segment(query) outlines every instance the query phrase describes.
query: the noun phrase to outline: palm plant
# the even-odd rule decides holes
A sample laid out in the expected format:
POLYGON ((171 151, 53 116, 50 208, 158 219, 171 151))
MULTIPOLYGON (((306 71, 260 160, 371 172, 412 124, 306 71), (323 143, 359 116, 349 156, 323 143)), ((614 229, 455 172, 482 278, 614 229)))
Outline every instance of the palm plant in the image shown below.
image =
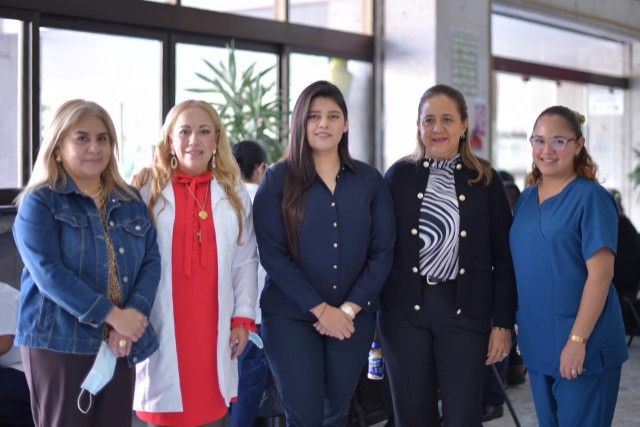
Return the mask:
POLYGON ((237 69, 234 45, 233 41, 227 46, 228 54, 226 65, 222 60, 216 66, 203 57, 208 73, 195 72, 196 76, 208 86, 200 88, 189 88, 188 91, 196 93, 208 93, 214 95, 216 100, 211 103, 219 113, 232 144, 247 139, 259 140, 264 146, 270 163, 279 160, 284 150, 286 138, 285 128, 282 124, 281 98, 278 92, 273 95, 276 82, 275 78, 270 80, 268 74, 275 69, 275 65, 261 70, 256 69, 258 63, 254 62, 242 71, 237 69))

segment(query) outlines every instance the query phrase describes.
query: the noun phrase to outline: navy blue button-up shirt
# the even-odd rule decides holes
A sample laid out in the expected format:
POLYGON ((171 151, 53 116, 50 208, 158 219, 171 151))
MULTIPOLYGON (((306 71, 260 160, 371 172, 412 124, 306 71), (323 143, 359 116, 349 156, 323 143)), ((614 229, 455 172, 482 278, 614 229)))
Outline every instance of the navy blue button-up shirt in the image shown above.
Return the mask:
POLYGON ((319 176, 307 191, 303 219, 300 230, 298 259, 294 260, 288 246, 281 207, 283 196, 283 188, 287 167, 284 162, 278 163, 268 170, 254 200, 254 223, 260 254, 261 262, 267 273, 266 281, 261 300, 261 309, 266 313, 306 320, 316 320, 308 310, 324 302, 336 307, 348 300, 371 312, 378 308, 378 294, 391 268, 396 232, 392 199, 387 185, 378 171, 365 163, 354 161, 353 166, 343 166, 337 176, 335 190, 332 194, 319 176))

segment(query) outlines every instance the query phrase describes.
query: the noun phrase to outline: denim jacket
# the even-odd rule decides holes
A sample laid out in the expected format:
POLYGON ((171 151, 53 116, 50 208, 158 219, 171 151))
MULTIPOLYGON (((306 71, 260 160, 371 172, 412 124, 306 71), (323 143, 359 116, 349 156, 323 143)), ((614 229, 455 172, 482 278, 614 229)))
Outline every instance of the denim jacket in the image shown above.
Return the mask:
MULTIPOLYGON (((105 319, 115 305, 107 298, 109 270, 107 244, 99 211, 92 199, 80 193, 72 179, 68 177, 62 188, 44 187, 26 195, 16 217, 13 228, 14 237, 25 266, 21 282, 21 299, 15 343, 19 345, 77 354, 96 354, 102 342, 105 319)), ((150 219, 145 204, 137 197, 129 200, 112 192, 107 202, 107 222, 116 257, 118 274, 123 296, 123 308, 133 308, 149 317, 159 281, 161 265, 156 240, 156 230, 150 219)), ((130 365, 142 361, 157 349, 158 343, 153 327, 150 323, 141 339, 133 345, 129 360, 130 365)))

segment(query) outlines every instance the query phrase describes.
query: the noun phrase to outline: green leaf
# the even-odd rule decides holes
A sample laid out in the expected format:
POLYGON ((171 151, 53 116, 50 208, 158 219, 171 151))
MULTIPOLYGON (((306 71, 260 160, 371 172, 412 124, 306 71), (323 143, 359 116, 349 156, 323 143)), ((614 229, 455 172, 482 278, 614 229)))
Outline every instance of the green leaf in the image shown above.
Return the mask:
POLYGON ((281 128, 283 118, 289 113, 280 111, 281 103, 281 92, 277 90, 277 76, 275 72, 276 66, 270 66, 263 69, 258 69, 257 61, 252 63, 243 69, 238 69, 235 54, 235 44, 232 39, 227 48, 226 62, 220 61, 216 64, 203 57, 203 71, 196 70, 195 74, 204 86, 186 89, 194 93, 209 94, 213 96, 211 104, 219 113, 224 126, 232 143, 245 139, 256 139, 263 143, 268 154, 270 163, 280 159, 284 151, 287 134, 287 130, 281 128))

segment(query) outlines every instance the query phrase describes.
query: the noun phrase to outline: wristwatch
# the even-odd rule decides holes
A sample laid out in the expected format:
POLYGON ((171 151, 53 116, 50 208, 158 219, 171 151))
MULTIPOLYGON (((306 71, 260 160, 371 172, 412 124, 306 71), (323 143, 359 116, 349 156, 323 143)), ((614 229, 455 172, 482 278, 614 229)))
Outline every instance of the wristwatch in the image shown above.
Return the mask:
POLYGON ((347 303, 343 303, 340 307, 341 310, 352 320, 354 319, 356 315, 352 307, 347 303))

